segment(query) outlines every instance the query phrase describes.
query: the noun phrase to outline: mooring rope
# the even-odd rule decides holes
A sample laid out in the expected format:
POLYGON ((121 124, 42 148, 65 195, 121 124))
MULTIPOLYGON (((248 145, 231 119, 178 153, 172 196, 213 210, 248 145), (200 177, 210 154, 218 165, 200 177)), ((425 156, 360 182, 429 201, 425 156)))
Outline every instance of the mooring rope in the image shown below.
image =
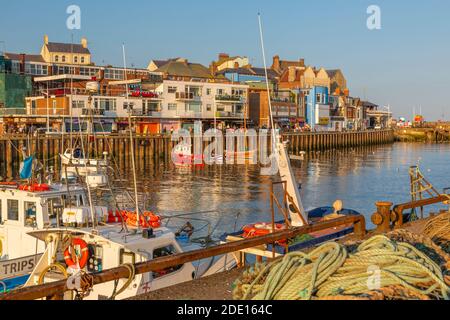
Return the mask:
POLYGON ((308 300, 316 298, 327 298, 335 296, 360 296, 372 291, 369 287, 371 279, 378 280, 378 289, 394 286, 400 286, 417 295, 424 295, 442 299, 449 299, 450 288, 445 282, 443 273, 438 265, 426 255, 408 243, 394 241, 380 234, 369 239, 351 251, 345 246, 334 242, 326 243, 309 253, 295 252, 287 254, 281 259, 265 265, 259 265, 245 273, 242 277, 236 281, 233 293, 234 299, 275 300, 308 300), (378 277, 373 270, 379 270, 378 277))

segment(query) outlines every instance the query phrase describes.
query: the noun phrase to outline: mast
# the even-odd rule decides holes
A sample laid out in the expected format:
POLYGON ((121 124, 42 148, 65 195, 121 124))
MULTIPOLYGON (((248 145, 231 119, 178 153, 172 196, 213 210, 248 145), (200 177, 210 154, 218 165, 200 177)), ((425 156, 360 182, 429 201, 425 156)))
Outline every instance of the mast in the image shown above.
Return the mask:
POLYGON ((123 52, 124 74, 126 90, 126 100, 128 111, 129 136, 130 138, 130 149, 132 161, 132 165, 133 177, 135 197, 135 201, 137 220, 137 229, 140 230, 140 220, 139 211, 138 194, 137 185, 136 168, 134 150, 134 145, 132 129, 132 125, 131 114, 132 110, 129 101, 129 90, 127 82, 127 68, 126 61, 125 44, 122 45, 123 52))
POLYGON ((280 176, 282 180, 286 181, 286 192, 293 198, 288 200, 288 208, 292 225, 297 227, 307 225, 308 223, 308 216, 303 207, 300 195, 298 183, 297 182, 292 168, 287 150, 287 146, 281 141, 281 137, 275 137, 276 133, 274 125, 271 102, 269 82, 266 62, 261 17, 258 12, 258 16, 260 32, 263 60, 265 72, 267 92, 268 96, 269 112, 272 129, 272 144, 273 142, 272 150, 273 160, 277 162, 280 176))

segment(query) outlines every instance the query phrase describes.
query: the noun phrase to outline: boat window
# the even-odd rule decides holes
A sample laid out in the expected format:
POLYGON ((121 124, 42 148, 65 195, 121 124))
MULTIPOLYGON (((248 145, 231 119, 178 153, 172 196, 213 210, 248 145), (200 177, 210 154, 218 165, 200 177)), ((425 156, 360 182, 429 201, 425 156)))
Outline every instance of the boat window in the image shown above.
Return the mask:
POLYGON ((49 216, 50 218, 54 218, 58 216, 58 214, 61 218, 63 209, 62 198, 51 198, 53 199, 48 199, 48 210, 49 216))
MULTIPOLYGON (((169 245, 161 248, 155 249, 153 252, 153 259, 169 256, 178 253, 173 245, 169 245)), ((154 271, 152 274, 153 274, 153 279, 156 279, 167 275, 175 272, 179 270, 184 266, 182 264, 177 266, 168 268, 163 270, 154 271)))
POLYGON ((24 216, 25 226, 28 227, 36 227, 36 203, 34 202, 24 202, 24 216))
POLYGON ((7 216, 8 220, 17 221, 19 221, 19 202, 18 200, 14 200, 8 199, 7 202, 7 206, 8 214, 7 216))

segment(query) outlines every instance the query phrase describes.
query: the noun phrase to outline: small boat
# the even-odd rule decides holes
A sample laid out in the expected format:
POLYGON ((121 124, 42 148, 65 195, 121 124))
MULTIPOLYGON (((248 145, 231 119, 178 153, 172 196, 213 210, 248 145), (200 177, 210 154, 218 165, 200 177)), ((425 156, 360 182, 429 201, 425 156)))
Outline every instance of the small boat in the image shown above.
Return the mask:
POLYGON ((188 144, 179 144, 173 148, 172 155, 172 161, 175 166, 183 167, 190 166, 204 166, 204 156, 201 154, 196 155, 192 154, 192 145, 188 144))
POLYGON ((103 173, 105 169, 108 165, 108 161, 105 159, 100 160, 93 158, 85 158, 84 153, 81 148, 76 148, 72 149, 68 148, 64 153, 60 155, 62 166, 62 174, 66 173, 64 167, 67 167, 67 171, 71 173, 82 175, 91 174, 103 173))

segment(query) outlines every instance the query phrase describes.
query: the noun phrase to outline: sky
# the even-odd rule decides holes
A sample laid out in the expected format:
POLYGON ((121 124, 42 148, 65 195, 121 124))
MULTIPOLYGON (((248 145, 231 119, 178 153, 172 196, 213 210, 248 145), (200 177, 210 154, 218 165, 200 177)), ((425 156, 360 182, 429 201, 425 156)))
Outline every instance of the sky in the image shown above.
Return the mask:
POLYGON ((185 0, 135 0, 131 1, 105 0, 44 0, 38 1, 15 0, 2 3, 0 9, 0 51, 34 53, 39 53, 43 42, 43 35, 48 34, 50 41, 70 43, 72 35, 77 43, 84 36, 88 38, 90 48, 95 64, 122 65, 122 42, 126 45, 128 65, 145 68, 151 59, 162 59, 174 57, 185 57, 190 61, 209 65, 221 51, 233 55, 248 56, 254 66, 263 66, 257 14, 261 13, 263 25, 267 65, 272 65, 272 57, 277 54, 283 59, 297 60, 304 57, 306 65, 328 68, 339 68, 345 73, 351 96, 359 96, 383 106, 389 106, 396 116, 410 118, 421 110, 427 120, 450 119, 450 100, 447 96, 447 91, 450 86, 450 0, 369 0, 325 0, 321 1, 289 0, 185 0), (68 5, 78 5, 81 10, 81 30, 69 30, 65 24, 69 16, 66 12, 68 5), (381 30, 371 30, 367 29, 367 8, 371 5, 377 5, 381 11, 381 30))

